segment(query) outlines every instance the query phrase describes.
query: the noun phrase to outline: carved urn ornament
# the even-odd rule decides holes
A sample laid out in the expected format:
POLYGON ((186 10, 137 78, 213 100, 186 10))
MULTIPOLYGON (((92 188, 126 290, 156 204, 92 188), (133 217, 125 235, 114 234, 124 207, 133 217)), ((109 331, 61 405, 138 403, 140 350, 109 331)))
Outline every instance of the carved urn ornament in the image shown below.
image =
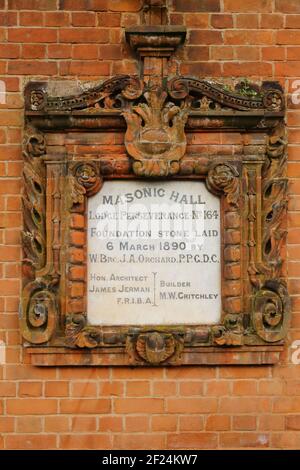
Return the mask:
MULTIPOLYGON (((126 39, 143 62, 143 76, 120 75, 70 95, 54 96, 51 82, 29 82, 25 88, 24 181, 23 204, 24 223, 23 238, 23 287, 20 314, 24 344, 34 365, 152 365, 207 364, 270 364, 278 362, 289 320, 289 300, 282 258, 286 232, 285 225, 287 194, 284 112, 284 95, 278 82, 251 83, 246 80, 228 83, 193 77, 168 76, 168 59, 178 47, 183 47, 186 32, 183 28, 151 24, 151 1, 142 13, 150 24, 126 30, 126 39), (222 306, 221 319, 218 324, 152 325, 93 325, 87 320, 87 199, 100 191, 106 179, 139 179, 160 179, 162 186, 166 179, 187 179, 203 185, 221 200, 221 240, 222 306), (201 149, 192 153, 187 147, 187 134, 198 132, 200 143, 202 131, 237 133, 244 139, 237 151, 222 154, 201 149), (117 137, 126 149, 94 151, 93 147, 104 133, 117 137)), ((162 22, 167 18, 164 2, 157 2, 156 8, 160 9, 162 22)), ((199 276, 203 275, 203 269, 199 268, 199 276)), ((188 301, 183 308, 188 309, 188 301)))
POLYGON ((184 156, 186 147, 186 138, 184 130, 188 115, 188 109, 184 106, 179 107, 167 99, 168 95, 166 91, 159 87, 152 87, 143 94, 146 102, 132 107, 130 110, 122 112, 127 124, 127 129, 125 135, 125 144, 128 154, 134 159, 133 168, 134 173, 139 176, 160 176, 175 175, 179 170, 179 161, 184 156))

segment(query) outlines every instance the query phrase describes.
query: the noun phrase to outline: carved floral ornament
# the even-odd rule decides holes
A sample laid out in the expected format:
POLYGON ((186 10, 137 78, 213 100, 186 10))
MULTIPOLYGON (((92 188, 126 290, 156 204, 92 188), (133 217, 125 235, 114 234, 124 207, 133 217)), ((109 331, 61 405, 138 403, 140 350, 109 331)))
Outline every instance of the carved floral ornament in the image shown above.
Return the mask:
POLYGON ((229 86, 208 80, 180 77, 174 77, 156 84, 125 75, 115 77, 75 95, 56 97, 49 92, 47 83, 30 82, 25 89, 26 115, 26 129, 24 141, 23 246, 23 287, 21 311, 21 330, 33 363, 40 365, 66 364, 115 365, 160 365, 246 363, 273 363, 278 361, 288 326, 289 304, 282 259, 285 236, 285 217, 287 205, 287 192, 284 114, 284 98, 280 85, 275 82, 264 82, 260 86, 244 81, 229 86), (99 192, 106 178, 136 178, 189 178, 205 182, 209 191, 221 198, 222 252, 222 321, 217 325, 132 327, 94 326, 88 324, 86 308, 86 222, 87 198, 99 192), (93 133, 111 131, 123 133, 127 156, 77 155, 69 154, 63 142, 58 153, 46 147, 47 133, 68 135, 68 130, 93 133), (240 155, 187 155, 186 133, 205 129, 210 131, 253 132, 265 135, 266 145, 246 147, 240 155))

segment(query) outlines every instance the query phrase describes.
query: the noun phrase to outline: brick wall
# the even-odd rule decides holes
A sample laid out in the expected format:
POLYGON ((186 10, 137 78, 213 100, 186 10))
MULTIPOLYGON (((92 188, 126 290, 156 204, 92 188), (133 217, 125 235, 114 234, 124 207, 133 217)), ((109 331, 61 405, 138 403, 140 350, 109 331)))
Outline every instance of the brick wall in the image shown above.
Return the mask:
POLYGON ((124 42, 124 27, 139 24, 141 0, 0 0, 0 79, 6 82, 6 104, 0 105, 0 212, 0 339, 6 343, 6 364, 0 367, 0 449, 83 448, 222 448, 239 447, 288 448, 300 446, 300 366, 291 363, 291 342, 300 338, 300 298, 298 294, 300 270, 300 117, 298 105, 291 102, 292 83, 300 77, 300 0, 169 0, 170 23, 187 26, 189 32, 186 45, 171 63, 171 68, 187 75, 218 77, 236 76, 279 80, 288 94, 289 162, 290 189, 288 251, 289 290, 292 295, 293 314, 288 344, 280 364, 273 367, 196 367, 167 369, 89 368, 35 368, 23 363, 18 326, 18 307, 20 292, 20 232, 21 226, 20 197, 22 164, 21 155, 21 138, 23 118, 22 92, 25 81, 31 78, 60 78, 99 79, 119 73, 137 73, 136 60, 124 42))

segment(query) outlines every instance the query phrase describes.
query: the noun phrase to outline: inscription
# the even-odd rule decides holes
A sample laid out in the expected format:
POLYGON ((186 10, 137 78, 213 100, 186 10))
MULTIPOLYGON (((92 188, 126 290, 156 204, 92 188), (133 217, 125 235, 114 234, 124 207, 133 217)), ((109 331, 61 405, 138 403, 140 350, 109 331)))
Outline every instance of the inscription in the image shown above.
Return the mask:
POLYGON ((107 181, 100 192, 89 199, 88 214, 88 319, 91 324, 129 325, 150 324, 213 324, 220 320, 221 305, 220 254, 220 200, 210 193, 202 182, 175 181, 146 183, 142 181, 107 181))

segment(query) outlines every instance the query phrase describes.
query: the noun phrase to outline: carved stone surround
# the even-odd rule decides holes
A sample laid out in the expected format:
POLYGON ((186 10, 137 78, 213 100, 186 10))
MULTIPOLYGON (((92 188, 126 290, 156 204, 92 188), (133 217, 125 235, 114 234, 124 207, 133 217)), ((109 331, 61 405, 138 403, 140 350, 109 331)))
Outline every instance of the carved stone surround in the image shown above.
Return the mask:
POLYGON ((157 83, 130 76, 117 76, 75 96, 54 97, 47 93, 47 82, 30 82, 26 88, 26 127, 24 141, 24 176, 23 287, 21 311, 21 329, 32 363, 39 365, 129 365, 230 364, 273 363, 278 361, 289 319, 289 300, 282 265, 282 255, 285 237, 285 219, 287 204, 287 192, 284 115, 284 99, 281 87, 276 82, 265 82, 259 87, 244 81, 231 88, 212 81, 185 77, 173 77, 157 83), (191 179, 205 181, 208 189, 221 198, 222 230, 222 320, 220 325, 131 327, 90 326, 87 321, 86 302, 86 220, 87 198, 99 191, 106 178, 134 178, 191 179), (58 152, 47 153, 46 137, 55 133, 82 132, 102 133, 110 129, 117 135, 125 133, 126 160, 122 161, 117 155, 67 153, 64 142, 58 152), (245 145, 242 153, 229 155, 186 154, 186 133, 204 131, 259 134, 266 137, 266 144, 257 146, 245 145))

